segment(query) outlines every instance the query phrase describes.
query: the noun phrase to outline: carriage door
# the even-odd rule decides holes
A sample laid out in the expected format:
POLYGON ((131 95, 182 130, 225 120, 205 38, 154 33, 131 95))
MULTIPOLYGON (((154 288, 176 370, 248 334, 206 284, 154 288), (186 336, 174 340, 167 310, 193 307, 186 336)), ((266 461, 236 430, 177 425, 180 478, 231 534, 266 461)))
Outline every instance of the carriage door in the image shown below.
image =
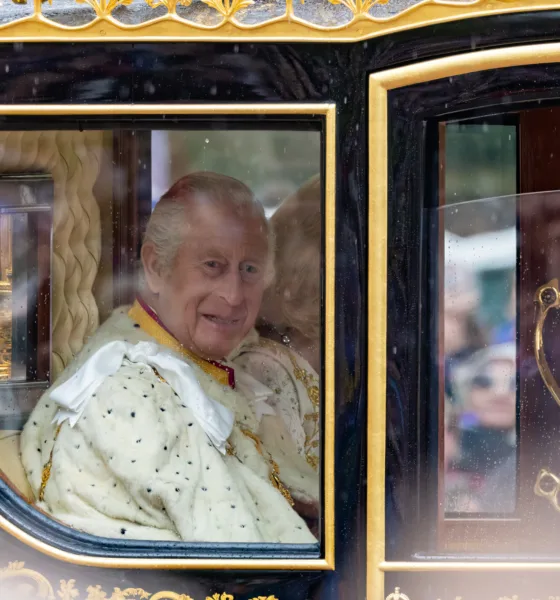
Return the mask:
MULTIPOLYGON (((560 593, 558 566, 560 555, 560 109, 557 87, 560 75, 559 56, 550 54, 545 65, 533 65, 511 48, 502 52, 483 52, 459 57, 454 64, 442 59, 373 75, 370 82, 371 137, 370 208, 377 215, 387 214, 387 315, 386 422, 387 426, 385 552, 371 568, 385 574, 385 596, 394 599, 556 598, 560 593)), ((370 414, 375 418, 376 392, 371 388, 370 414)), ((373 230, 370 245, 382 248, 373 230)), ((374 294, 381 282, 369 281, 374 294)))

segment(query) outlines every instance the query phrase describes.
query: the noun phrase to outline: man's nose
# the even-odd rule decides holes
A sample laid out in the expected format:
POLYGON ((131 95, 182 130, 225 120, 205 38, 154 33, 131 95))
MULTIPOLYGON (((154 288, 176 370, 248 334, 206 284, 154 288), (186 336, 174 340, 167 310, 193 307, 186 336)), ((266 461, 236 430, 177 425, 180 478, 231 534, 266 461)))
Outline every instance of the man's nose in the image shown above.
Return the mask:
POLYGON ((243 283, 240 271, 233 269, 228 272, 228 273, 222 280, 220 290, 220 296, 231 306, 239 306, 243 301, 244 296, 243 287, 243 283))

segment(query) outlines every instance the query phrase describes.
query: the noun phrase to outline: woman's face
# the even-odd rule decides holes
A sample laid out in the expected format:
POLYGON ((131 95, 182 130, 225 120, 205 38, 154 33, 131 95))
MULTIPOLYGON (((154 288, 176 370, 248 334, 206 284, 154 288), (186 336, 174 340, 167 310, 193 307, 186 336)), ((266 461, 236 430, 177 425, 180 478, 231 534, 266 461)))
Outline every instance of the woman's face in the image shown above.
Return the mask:
POLYGON ((516 422, 516 368, 514 360, 492 360, 472 378, 469 400, 471 410, 476 414, 482 426, 493 429, 509 429, 514 427, 516 422))

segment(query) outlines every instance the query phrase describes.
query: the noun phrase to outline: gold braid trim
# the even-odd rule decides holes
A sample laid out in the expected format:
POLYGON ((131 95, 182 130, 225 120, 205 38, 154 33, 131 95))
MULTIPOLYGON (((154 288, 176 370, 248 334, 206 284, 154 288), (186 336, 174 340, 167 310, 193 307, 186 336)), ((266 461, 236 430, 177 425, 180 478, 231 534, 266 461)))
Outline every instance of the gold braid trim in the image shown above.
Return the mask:
POLYGON ((62 425, 63 424, 59 424, 55 432, 53 443, 49 457, 48 461, 45 464, 42 471, 41 482, 38 498, 40 502, 44 500, 45 489, 48 482, 50 478, 53 460, 53 455, 56 441, 59 435, 62 425))
MULTIPOLYGON (((280 478, 280 470, 278 465, 274 460, 268 451, 266 451, 266 457, 263 448, 262 442, 258 436, 244 427, 239 425, 240 430, 243 435, 249 438, 253 441, 258 452, 262 456, 268 461, 270 468, 269 478, 273 486, 281 493, 291 506, 294 506, 294 501, 287 487, 283 483, 280 478)), ((239 459, 232 445, 228 441, 227 451, 228 455, 233 456, 239 459)))

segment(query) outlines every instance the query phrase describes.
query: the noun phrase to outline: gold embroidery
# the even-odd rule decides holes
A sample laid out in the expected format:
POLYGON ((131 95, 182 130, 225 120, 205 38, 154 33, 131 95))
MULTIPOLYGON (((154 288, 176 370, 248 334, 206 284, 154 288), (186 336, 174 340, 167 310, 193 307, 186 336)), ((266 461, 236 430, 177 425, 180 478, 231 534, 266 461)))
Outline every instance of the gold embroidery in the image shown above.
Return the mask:
MULTIPOLYGON (((317 448, 318 444, 315 438, 319 436, 319 420, 320 390, 315 377, 312 373, 309 373, 299 365, 293 353, 282 345, 281 350, 286 353, 292 364, 294 377, 303 384, 313 408, 313 413, 304 415, 304 419, 315 423, 310 434, 306 434, 304 445, 304 453, 308 464, 317 471, 319 463, 318 457, 312 452, 313 448, 317 448)), ((264 347, 268 348, 279 355, 279 345, 273 341, 266 338, 260 338, 259 343, 264 347)), ((280 393, 279 389, 276 393, 280 393)))
POLYGON ((62 424, 59 424, 55 432, 53 443, 49 457, 48 461, 45 464, 42 471, 41 482, 39 493, 38 497, 40 502, 44 500, 44 495, 46 486, 50 478, 52 466, 55 443, 61 430, 62 424))
MULTIPOLYGON (((287 487, 283 483, 280 478, 280 470, 278 465, 267 450, 266 453, 269 457, 266 457, 263 448, 262 442, 258 436, 238 423, 241 433, 253 441, 257 450, 261 456, 267 460, 270 466, 269 478, 272 484, 285 498, 293 507, 295 503, 287 487)), ((228 441, 227 453, 232 456, 237 456, 232 445, 228 441)))
POLYGON ((180 354, 194 363, 206 373, 212 377, 221 384, 225 386, 229 386, 229 376, 228 372, 199 357, 187 349, 152 318, 146 312, 136 300, 127 315, 140 326, 144 332, 154 338, 156 342, 180 354))
POLYGON ((313 449, 318 448, 318 443, 316 439, 319 435, 319 415, 320 393, 315 376, 299 366, 295 358, 291 352, 288 352, 293 367, 294 377, 303 384, 313 407, 313 413, 305 415, 304 419, 314 423, 311 433, 306 435, 304 446, 304 451, 307 463, 313 468, 317 470, 319 463, 318 457, 314 454, 313 449))

